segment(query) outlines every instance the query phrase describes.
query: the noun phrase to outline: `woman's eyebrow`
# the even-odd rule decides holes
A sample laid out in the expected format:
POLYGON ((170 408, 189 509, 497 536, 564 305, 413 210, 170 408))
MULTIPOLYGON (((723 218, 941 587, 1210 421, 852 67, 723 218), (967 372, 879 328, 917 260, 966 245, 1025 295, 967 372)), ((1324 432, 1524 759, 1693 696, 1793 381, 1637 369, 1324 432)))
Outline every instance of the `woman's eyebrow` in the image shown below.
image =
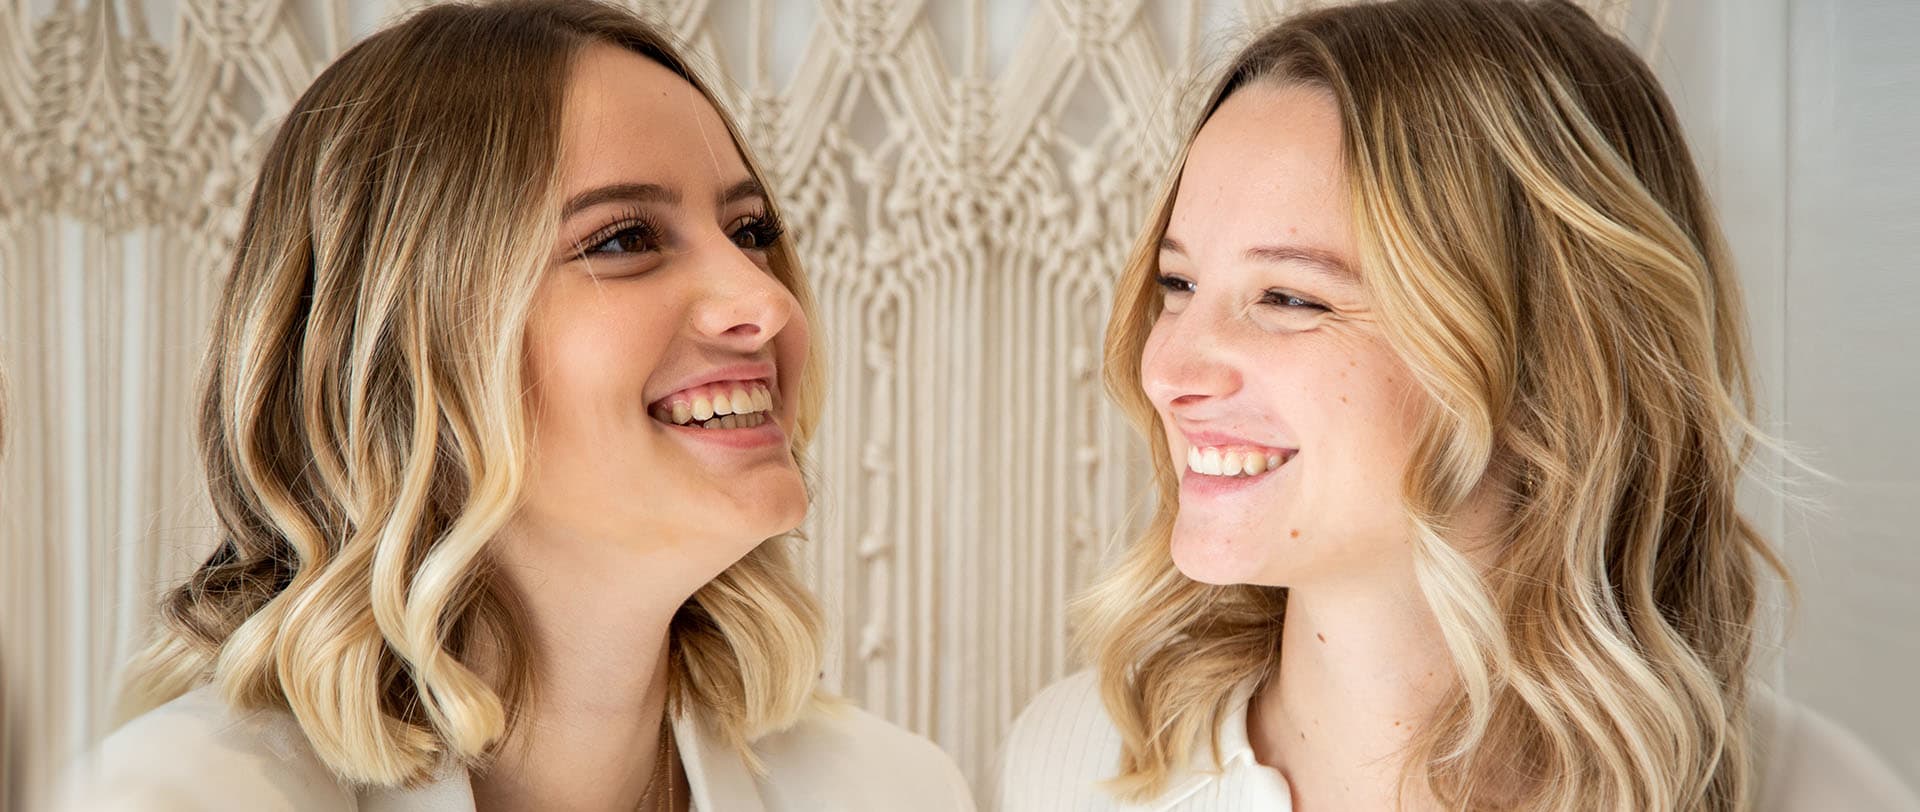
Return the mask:
MULTIPOLYGON (((1358 276, 1336 253, 1315 247, 1291 244, 1257 245, 1247 249, 1243 255, 1250 260, 1266 263, 1282 263, 1299 264, 1339 282, 1351 284, 1358 282, 1358 276)), ((1163 237, 1160 242, 1159 251, 1187 256, 1184 245, 1173 237, 1163 237)))
MULTIPOLYGON (((624 182, 605 185, 586 190, 575 195, 567 201, 562 210, 562 219, 567 219, 584 210, 609 202, 658 203, 673 205, 682 201, 678 191, 659 184, 624 182)), ((731 185, 719 195, 717 202, 721 207, 741 200, 765 197, 764 187, 757 179, 749 178, 731 185)))
POLYGON ((1359 276, 1337 255, 1331 252, 1307 246, 1281 244, 1257 246, 1248 249, 1244 254, 1248 259, 1270 263, 1289 263, 1302 265, 1342 283, 1356 283, 1359 276))
POLYGON ((569 218, 583 210, 608 202, 624 202, 677 204, 680 200, 679 192, 661 185, 650 183, 616 183, 593 188, 574 195, 563 207, 562 219, 569 218))
POLYGON ((758 180, 753 178, 749 178, 738 182, 727 188, 720 196, 717 202, 722 207, 742 200, 766 197, 764 188, 758 180))

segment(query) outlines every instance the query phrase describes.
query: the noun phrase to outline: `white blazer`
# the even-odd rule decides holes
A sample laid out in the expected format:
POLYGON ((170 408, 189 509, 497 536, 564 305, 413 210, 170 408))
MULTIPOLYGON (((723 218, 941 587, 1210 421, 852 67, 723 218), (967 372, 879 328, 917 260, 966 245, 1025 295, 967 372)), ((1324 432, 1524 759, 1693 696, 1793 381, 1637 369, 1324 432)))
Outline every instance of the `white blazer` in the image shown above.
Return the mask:
MULTIPOLYGON (((467 771, 457 767, 443 770, 431 783, 413 790, 355 788, 340 783, 323 765, 288 711, 234 712, 211 687, 202 687, 139 717, 112 734, 69 775, 60 809, 123 812, 198 812, 220 810, 270 812, 473 812, 475 804, 467 771)), ((691 789, 693 808, 702 812, 811 812, 915 809, 943 812, 972 812, 970 790, 952 760, 932 743, 855 707, 811 711, 792 729, 757 740, 752 746, 766 773, 757 776, 724 741, 691 716, 677 715, 672 727, 691 789)))
MULTIPOLYGON (((1175 775, 1168 791, 1138 804, 1119 802, 1097 785, 1117 774, 1122 742, 1100 699, 1095 675, 1087 670, 1048 687, 1024 711, 1002 750, 997 812, 1222 812, 1245 810, 1291 811, 1291 792, 1282 773, 1255 761, 1246 725, 1251 688, 1238 691, 1218 733, 1224 770, 1215 771, 1210 748, 1200 747, 1191 766, 1175 775)), ((1892 772, 1859 741, 1828 720, 1763 689, 1754 695, 1755 733, 1762 749, 1757 811, 1845 810, 1849 812, 1916 812, 1920 803, 1892 772)))

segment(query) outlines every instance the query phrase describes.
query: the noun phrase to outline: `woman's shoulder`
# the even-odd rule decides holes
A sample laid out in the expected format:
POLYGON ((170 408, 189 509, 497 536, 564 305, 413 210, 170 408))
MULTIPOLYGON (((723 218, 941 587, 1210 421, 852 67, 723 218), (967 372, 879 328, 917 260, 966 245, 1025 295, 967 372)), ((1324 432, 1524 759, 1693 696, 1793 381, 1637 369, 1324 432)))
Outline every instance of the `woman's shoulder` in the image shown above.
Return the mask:
POLYGON ((1884 761, 1855 736, 1826 717, 1771 690, 1756 690, 1751 702, 1755 737, 1759 746, 1759 808, 1762 812, 1808 809, 1887 810, 1920 812, 1920 801, 1884 761))
POLYGON ((752 749, 765 768, 765 781, 777 789, 778 801, 769 808, 801 809, 881 809, 970 810, 974 808, 968 784, 953 760, 933 742, 844 701, 820 702, 789 729, 757 739, 752 749))
POLYGON ((353 793, 334 779, 307 742, 291 715, 283 711, 236 711, 211 687, 200 687, 130 721, 112 733, 67 772, 59 808, 73 810, 139 810, 143 812, 198 812, 202 810, 353 810, 353 793))
POLYGON ((1051 684, 1034 697, 1018 717, 1003 749, 1003 759, 1017 757, 1023 760, 1069 752, 1084 758, 1099 756, 1101 750, 1110 749, 1117 758, 1121 739, 1101 698, 1098 674, 1085 669, 1051 684), (1111 747, 1088 747, 1093 742, 1111 747))
POLYGON ((1018 717, 1002 748, 997 790, 998 808, 1005 810, 1085 808, 1093 800, 1088 793, 1118 771, 1122 740, 1101 699, 1097 674, 1082 670, 1043 689, 1018 717))

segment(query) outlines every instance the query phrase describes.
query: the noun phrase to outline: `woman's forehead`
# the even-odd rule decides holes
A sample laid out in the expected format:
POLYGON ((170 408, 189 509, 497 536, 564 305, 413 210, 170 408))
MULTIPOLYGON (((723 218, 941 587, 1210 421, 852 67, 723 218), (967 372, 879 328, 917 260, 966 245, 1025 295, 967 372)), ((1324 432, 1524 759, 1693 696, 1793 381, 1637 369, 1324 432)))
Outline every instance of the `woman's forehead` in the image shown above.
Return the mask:
POLYGON ((735 183, 749 172, 719 111, 696 87, 670 69, 638 53, 609 44, 593 44, 580 53, 569 76, 561 127, 561 182, 564 193, 613 183, 644 182, 659 184, 698 197, 708 197, 711 189, 735 183))
POLYGON ((1329 94, 1319 89, 1256 82, 1230 95, 1196 136, 1183 169, 1166 235, 1193 253, 1226 250, 1235 254, 1264 245, 1304 245, 1329 254, 1351 257, 1351 214, 1343 164, 1338 113, 1329 94))

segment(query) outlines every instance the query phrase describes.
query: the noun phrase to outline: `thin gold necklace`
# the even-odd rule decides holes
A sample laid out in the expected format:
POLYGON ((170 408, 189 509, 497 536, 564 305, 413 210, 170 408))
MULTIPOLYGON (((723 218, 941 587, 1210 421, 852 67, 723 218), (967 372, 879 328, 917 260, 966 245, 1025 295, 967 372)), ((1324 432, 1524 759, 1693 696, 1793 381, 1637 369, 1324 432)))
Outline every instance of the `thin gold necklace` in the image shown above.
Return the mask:
POLYGON ((636 807, 636 811, 652 809, 647 803, 652 800, 661 784, 665 784, 665 808, 671 812, 677 808, 674 803, 674 790, 671 766, 674 760, 674 743, 669 716, 663 711, 660 738, 654 774, 636 807))

